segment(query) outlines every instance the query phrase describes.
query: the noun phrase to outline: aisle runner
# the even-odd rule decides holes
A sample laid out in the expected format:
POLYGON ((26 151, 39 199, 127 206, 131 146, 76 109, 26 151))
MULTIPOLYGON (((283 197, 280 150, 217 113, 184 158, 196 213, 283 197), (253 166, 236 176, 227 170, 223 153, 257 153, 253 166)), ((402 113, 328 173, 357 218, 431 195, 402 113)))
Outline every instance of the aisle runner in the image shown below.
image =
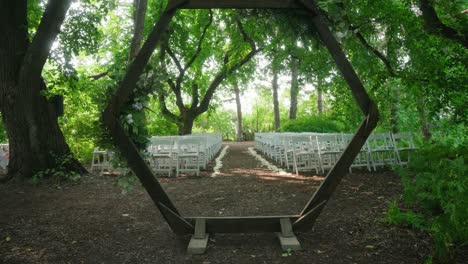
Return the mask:
POLYGON ((215 177, 220 174, 220 169, 222 168, 223 164, 221 160, 226 155, 228 147, 230 146, 225 146, 222 150, 220 154, 216 159, 215 161, 216 163, 214 169, 213 168, 214 172, 211 175, 211 177, 215 177))
POLYGON ((254 147, 249 147, 248 149, 250 154, 256 158, 261 164, 274 172, 279 174, 280 175, 293 175, 272 164, 257 153, 254 149, 254 147))

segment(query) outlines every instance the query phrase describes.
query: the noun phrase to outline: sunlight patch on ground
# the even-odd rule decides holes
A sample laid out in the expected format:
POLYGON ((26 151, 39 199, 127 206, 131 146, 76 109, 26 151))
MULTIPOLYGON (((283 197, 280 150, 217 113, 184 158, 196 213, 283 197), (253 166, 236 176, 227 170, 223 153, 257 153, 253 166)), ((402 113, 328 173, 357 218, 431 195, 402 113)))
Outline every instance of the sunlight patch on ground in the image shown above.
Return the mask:
POLYGON ((292 175, 292 174, 285 171, 272 164, 257 153, 254 149, 254 147, 249 147, 248 149, 250 154, 256 158, 262 165, 263 166, 274 172, 279 174, 280 175, 288 175, 288 176, 292 175))
POLYGON ((222 168, 223 164, 221 160, 226 155, 228 147, 230 146, 225 146, 222 150, 220 154, 216 159, 215 162, 216 162, 215 166, 213 170, 214 171, 211 175, 211 177, 215 177, 219 175, 220 173, 220 169, 222 168))

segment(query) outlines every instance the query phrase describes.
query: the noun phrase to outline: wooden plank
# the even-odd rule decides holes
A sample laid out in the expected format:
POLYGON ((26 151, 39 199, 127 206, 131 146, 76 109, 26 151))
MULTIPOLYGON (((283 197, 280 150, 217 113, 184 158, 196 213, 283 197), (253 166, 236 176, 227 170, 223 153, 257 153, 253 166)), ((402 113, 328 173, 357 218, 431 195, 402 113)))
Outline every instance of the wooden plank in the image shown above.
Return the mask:
POLYGON ((371 100, 360 80, 346 56, 341 46, 335 38, 330 30, 328 25, 322 15, 320 15, 319 9, 314 0, 297 0, 300 2, 309 10, 312 21, 321 38, 335 62, 346 82, 350 88, 354 97, 365 116, 368 114, 368 110, 371 100))
POLYGON ((178 211, 159 183, 149 167, 141 156, 140 153, 118 121, 116 121, 110 132, 116 144, 119 148, 122 154, 127 160, 128 164, 135 173, 155 204, 155 205, 159 206, 160 203, 168 208, 176 214, 179 215, 178 211))
POLYGON ((103 119, 116 145, 119 149, 123 156, 127 161, 129 166, 135 173, 155 204, 161 210, 160 203, 172 213, 162 212, 163 216, 176 233, 180 233, 181 231, 173 228, 178 228, 178 225, 172 224, 171 219, 175 216, 180 217, 176 208, 159 183, 133 143, 119 122, 120 110, 123 105, 127 103, 132 94, 137 81, 162 36, 167 29, 168 25, 175 13, 175 10, 169 11, 166 10, 161 16, 159 21, 155 25, 148 38, 127 71, 116 92, 112 97, 104 111, 103 115, 103 119))
POLYGON ((299 217, 298 215, 286 215, 284 216, 258 216, 236 217, 186 217, 185 219, 190 223, 194 224, 196 220, 202 218, 206 219, 206 229, 208 233, 251 233, 274 232, 282 232, 280 221, 281 218, 289 218, 291 222, 295 222, 299 217))
POLYGON ((311 230, 315 222, 315 221, 318 217, 326 204, 327 201, 323 201, 320 203, 315 207, 307 212, 299 218, 293 223, 293 228, 295 232, 306 232, 311 230))
POLYGON ((309 201, 301 213, 302 218, 294 227, 303 230, 312 228, 314 222, 346 173, 367 139, 370 134, 377 124, 379 117, 377 106, 370 98, 356 73, 347 58, 340 45, 333 35, 321 14, 314 0, 298 0, 308 9, 313 23, 322 40, 333 58, 336 64, 349 87, 354 97, 366 118, 362 122, 355 135, 339 159, 330 171, 316 192, 309 201))
POLYGON ((158 203, 158 208, 168 224, 174 233, 178 235, 182 235, 189 234, 194 232, 194 228, 192 224, 187 221, 182 217, 174 212, 162 203, 158 203))
MULTIPOLYGON (((370 126, 366 118, 361 124, 356 134, 351 141, 339 159, 330 171, 318 189, 306 205, 302 212, 301 211, 301 216, 306 214, 315 207, 321 203, 328 201, 336 188, 348 171, 349 168, 357 155, 360 151, 370 133, 375 126, 370 126)), ((320 214, 323 207, 318 209, 320 214)), ((312 218, 307 221, 316 221, 312 218)))
POLYGON ((301 6, 297 4, 296 0, 190 0, 185 3, 178 6, 179 9, 287 9, 287 8, 291 9, 300 8, 301 6))

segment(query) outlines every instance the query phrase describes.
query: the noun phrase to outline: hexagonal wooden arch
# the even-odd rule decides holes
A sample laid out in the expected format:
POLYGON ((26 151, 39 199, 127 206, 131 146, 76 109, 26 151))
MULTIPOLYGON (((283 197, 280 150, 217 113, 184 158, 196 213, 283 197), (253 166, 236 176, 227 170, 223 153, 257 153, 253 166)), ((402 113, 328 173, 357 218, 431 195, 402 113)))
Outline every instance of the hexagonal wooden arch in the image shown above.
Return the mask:
MULTIPOLYGON (((169 0, 168 6, 159 19, 139 53, 129 68, 116 93, 111 99, 103 114, 104 122, 118 147, 158 208, 174 233, 179 235, 195 233, 192 240, 205 239, 205 233, 243 233, 280 232, 287 237, 291 236, 292 232, 303 232, 311 230, 312 226, 340 182, 372 131, 375 127, 379 117, 377 106, 369 97, 361 82, 329 28, 322 16, 314 0, 169 0), (232 217, 184 217, 179 213, 126 133, 119 122, 120 109, 130 98, 137 81, 161 37, 166 30, 177 9, 212 9, 210 8, 251 9, 301 9, 306 11, 320 36, 333 58, 365 117, 355 134, 335 165, 329 172, 324 181, 299 214, 295 215, 267 216, 232 217)), ((205 249, 201 249, 191 253, 202 253, 205 249)))

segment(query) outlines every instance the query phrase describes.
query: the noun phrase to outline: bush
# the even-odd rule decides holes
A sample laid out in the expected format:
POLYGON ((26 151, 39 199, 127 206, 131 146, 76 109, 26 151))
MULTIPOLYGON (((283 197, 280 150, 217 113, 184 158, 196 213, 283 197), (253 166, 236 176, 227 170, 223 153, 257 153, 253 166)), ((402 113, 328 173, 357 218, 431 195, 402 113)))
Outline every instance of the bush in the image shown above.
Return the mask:
POLYGON ((460 144, 460 138, 457 138, 455 143, 454 138, 446 137, 445 139, 436 143, 428 143, 412 156, 407 168, 399 169, 399 174, 401 175, 404 189, 403 198, 404 205, 414 209, 402 211, 395 202, 391 204, 387 213, 386 221, 391 224, 406 224, 412 227, 427 231, 433 236, 434 242, 435 256, 439 261, 447 263, 451 261, 460 250, 468 245, 468 207, 466 203, 468 199, 468 178, 466 174, 468 165, 464 162, 467 158, 467 142, 460 144))
POLYGON ((307 116, 298 118, 294 120, 286 120, 281 127, 281 132, 315 132, 324 133, 341 132, 342 130, 341 126, 335 121, 326 116, 322 115, 316 115, 314 116, 307 116))

